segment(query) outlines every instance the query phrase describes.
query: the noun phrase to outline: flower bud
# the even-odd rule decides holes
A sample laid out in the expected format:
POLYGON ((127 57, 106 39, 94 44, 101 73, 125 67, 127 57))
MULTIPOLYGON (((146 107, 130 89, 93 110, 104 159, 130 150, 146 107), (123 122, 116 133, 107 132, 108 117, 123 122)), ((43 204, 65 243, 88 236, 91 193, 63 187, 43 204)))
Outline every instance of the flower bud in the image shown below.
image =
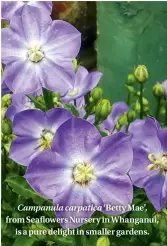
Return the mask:
POLYGON ((90 103, 94 103, 94 99, 91 97, 90 96, 89 101, 90 103))
POLYGON ((163 105, 162 106, 160 110, 160 115, 163 117, 166 115, 167 111, 166 107, 163 105))
POLYGON ((103 92, 101 88, 99 87, 95 87, 91 92, 90 94, 92 98, 93 98, 95 102, 99 101, 102 97, 103 92))
POLYGON ((143 106, 148 106, 149 105, 149 101, 144 97, 142 99, 143 106))
POLYGON ((3 96, 2 99, 2 106, 4 106, 9 107, 9 106, 11 103, 11 95, 9 94, 7 94, 3 96))
POLYGON ((4 119, 6 111, 7 110, 6 107, 2 107, 1 112, 1 119, 4 119))
POLYGON ((135 70, 134 73, 135 76, 138 82, 143 83, 147 80, 149 76, 147 68, 145 65, 138 65, 135 70))
POLYGON ((135 111, 131 109, 131 111, 130 109, 127 113, 127 117, 128 123, 129 123, 133 122, 136 118, 136 112, 135 111))
POLYGON ((78 63, 76 57, 74 60, 73 58, 72 64, 73 62, 73 67, 75 72, 77 72, 78 68, 78 63))
POLYGON ((138 100, 137 100, 134 106, 134 110, 138 113, 140 113, 141 107, 141 106, 138 100))
POLYGON ((110 242, 108 237, 106 236, 101 236, 97 241, 96 246, 110 246, 110 242))
POLYGON ((162 85, 163 84, 158 83, 154 85, 153 88, 153 95, 156 97, 164 97, 165 95, 165 91, 162 85))
POLYGON ((12 133, 12 129, 11 124, 9 121, 5 120, 3 120, 2 123, 2 132, 6 135, 10 135, 12 133))
POLYGON ((127 113, 125 113, 121 114, 118 118, 117 121, 119 125, 120 126, 122 126, 120 127, 124 126, 128 124, 127 115, 127 113))
POLYGON ((106 99, 102 99, 98 104, 95 109, 96 117, 97 118, 101 120, 102 121, 106 119, 111 112, 111 106, 110 101, 106 99))
POLYGON ((136 78, 134 74, 132 73, 130 73, 129 75, 128 73, 127 80, 126 84, 128 85, 132 85, 136 82, 136 78))

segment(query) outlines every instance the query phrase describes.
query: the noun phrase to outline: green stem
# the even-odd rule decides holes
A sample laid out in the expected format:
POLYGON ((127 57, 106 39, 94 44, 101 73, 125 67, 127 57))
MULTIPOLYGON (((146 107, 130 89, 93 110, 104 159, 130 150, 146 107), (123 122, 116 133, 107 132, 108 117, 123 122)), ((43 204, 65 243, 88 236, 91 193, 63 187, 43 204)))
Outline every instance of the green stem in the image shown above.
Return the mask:
POLYGON ((161 103, 161 99, 159 98, 157 98, 157 102, 156 113, 156 119, 159 120, 159 116, 161 103))
POLYGON ((143 119, 143 83, 141 83, 140 86, 140 119, 143 119))
POLYGON ((43 96, 47 110, 52 109, 50 108, 54 108, 53 99, 52 92, 44 88, 42 88, 43 92, 43 96))
POLYGON ((130 105, 131 93, 128 91, 127 104, 128 105, 130 105))
POLYGON ((41 103, 37 101, 34 97, 30 95, 26 95, 35 105, 35 106, 44 111, 45 111, 45 106, 41 103))

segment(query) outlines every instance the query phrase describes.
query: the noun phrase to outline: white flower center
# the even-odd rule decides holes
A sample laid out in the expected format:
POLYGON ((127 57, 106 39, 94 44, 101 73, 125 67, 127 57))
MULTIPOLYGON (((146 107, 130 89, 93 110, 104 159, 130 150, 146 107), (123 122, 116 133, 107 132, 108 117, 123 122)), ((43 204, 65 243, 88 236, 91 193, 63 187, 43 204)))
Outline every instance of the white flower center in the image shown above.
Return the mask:
POLYGON ((79 164, 75 166, 73 173, 73 175, 74 183, 78 183, 84 187, 92 180, 95 180, 96 178, 96 176, 94 174, 94 168, 92 164, 90 163, 79 163, 79 164))
POLYGON ((29 109, 34 109, 35 107, 34 103, 30 102, 28 102, 24 104, 25 107, 29 109))
POLYGON ((158 170, 162 172, 165 175, 167 171, 167 154, 166 154, 162 152, 163 153, 160 153, 159 157, 157 157, 152 153, 148 155, 148 159, 152 162, 151 163, 148 167, 148 170, 152 171, 155 170, 153 171, 158 171, 158 170))
POLYGON ((77 95, 78 94, 78 90, 79 89, 75 88, 67 93, 69 94, 68 95, 72 97, 77 95))
POLYGON ((28 53, 28 59, 33 62, 36 63, 40 61, 44 58, 44 53, 40 45, 33 45, 33 46, 29 48, 28 53))

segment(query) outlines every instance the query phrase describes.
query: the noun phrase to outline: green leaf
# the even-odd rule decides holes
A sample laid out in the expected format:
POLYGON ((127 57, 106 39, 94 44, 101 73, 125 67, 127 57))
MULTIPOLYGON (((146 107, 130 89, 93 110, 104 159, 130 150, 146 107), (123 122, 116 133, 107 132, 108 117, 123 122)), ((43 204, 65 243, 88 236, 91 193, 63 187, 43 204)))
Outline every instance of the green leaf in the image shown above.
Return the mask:
POLYGON ((125 85, 125 86, 128 90, 130 93, 136 93, 136 92, 133 86, 125 85))
POLYGON ((120 2, 108 1, 110 2, 100 1, 97 4, 97 19, 98 35, 97 44, 98 66, 99 70, 104 73, 101 82, 101 86, 104 92, 104 96, 113 101, 124 100, 126 91, 124 84, 125 84, 128 73, 132 71, 136 65, 141 64, 146 65, 150 74, 149 78, 145 85, 146 87, 146 94, 150 100, 154 101, 152 94, 152 86, 157 81, 165 81, 167 73, 166 69, 167 59, 166 61, 167 53, 167 29, 166 25, 167 15, 167 3, 158 1, 154 2, 142 1, 125 2, 121 1, 120 2))
POLYGON ((22 196, 27 199, 30 198, 32 198, 34 202, 34 203, 39 204, 43 204, 45 201, 45 199, 41 197, 35 192, 32 189, 27 182, 24 177, 14 176, 10 176, 12 177, 9 177, 5 180, 12 189, 13 191, 14 192, 21 196, 22 196))
POLYGON ((33 245, 36 240, 36 239, 32 237, 22 236, 18 236, 18 237, 15 241, 13 245, 14 246, 33 246, 33 245))
POLYGON ((74 105, 70 104, 64 104, 64 107, 71 110, 72 114, 78 117, 80 116, 78 115, 80 115, 78 111, 75 107, 74 105))

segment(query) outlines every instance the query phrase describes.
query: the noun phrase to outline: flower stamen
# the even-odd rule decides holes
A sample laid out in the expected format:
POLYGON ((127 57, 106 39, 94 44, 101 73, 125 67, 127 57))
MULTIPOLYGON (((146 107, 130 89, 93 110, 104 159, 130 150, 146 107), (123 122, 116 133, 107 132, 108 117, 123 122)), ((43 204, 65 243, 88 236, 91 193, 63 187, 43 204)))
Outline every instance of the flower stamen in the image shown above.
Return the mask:
POLYGON ((74 183, 78 183, 82 185, 83 189, 91 180, 95 180, 96 178, 96 177, 93 172, 94 170, 94 168, 92 164, 90 163, 79 163, 79 164, 75 166, 73 173, 73 175, 74 183))
POLYGON ((158 170, 162 172, 162 174, 164 174, 165 175, 167 171, 167 154, 166 154, 162 152, 163 153, 160 153, 159 157, 157 157, 152 153, 148 155, 148 159, 152 162, 150 163, 152 164, 148 165, 147 169, 151 171, 158 171, 158 170))
POLYGON ((36 63, 40 61, 44 58, 44 53, 40 45, 33 45, 33 46, 29 48, 28 53, 28 59, 33 62, 36 63))

